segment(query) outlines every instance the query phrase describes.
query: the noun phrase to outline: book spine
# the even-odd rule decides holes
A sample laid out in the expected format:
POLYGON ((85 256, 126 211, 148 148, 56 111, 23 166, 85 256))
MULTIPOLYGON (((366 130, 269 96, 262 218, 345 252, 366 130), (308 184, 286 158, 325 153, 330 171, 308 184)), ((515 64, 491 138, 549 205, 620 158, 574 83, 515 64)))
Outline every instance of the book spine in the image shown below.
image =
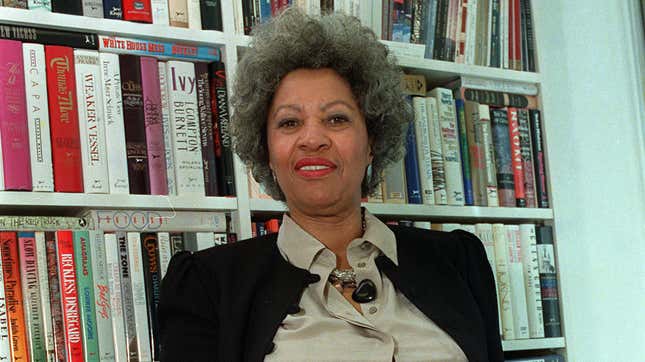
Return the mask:
POLYGON ((526 107, 534 108, 538 106, 536 97, 534 96, 509 93, 496 91, 468 88, 463 88, 461 91, 463 95, 463 99, 498 107, 507 107, 528 108, 526 107))
POLYGON ((128 246, 129 242, 125 232, 117 232, 116 237, 118 241, 120 279, 121 283, 121 297, 123 308, 123 314, 125 337, 125 345, 127 356, 127 361, 134 362, 139 361, 137 334, 136 329, 135 310, 132 291, 132 282, 131 271, 128 252, 128 246))
POLYGON ((143 95, 141 81, 141 71, 139 57, 134 55, 129 55, 121 54, 119 58, 123 105, 123 109, 128 169, 129 188, 131 194, 150 194, 150 187, 147 151, 143 95))
POLYGON ((59 362, 63 362, 67 360, 67 353, 65 339, 65 332, 62 305, 62 297, 58 263, 58 254, 56 242, 56 232, 45 232, 45 241, 47 264, 47 271, 49 290, 49 304, 51 313, 52 329, 54 341, 54 357, 53 361, 59 362))
POLYGON ((193 64, 180 61, 168 61, 168 68, 169 98, 171 106, 170 120, 172 132, 177 192, 178 195, 205 195, 202 156, 200 145, 199 124, 197 103, 195 69, 193 64))
POLYGON ((542 307, 542 302, 540 286, 540 281, 536 241, 535 225, 531 224, 519 224, 521 247, 521 259, 523 267, 524 282, 526 291, 526 296, 530 338, 544 338, 544 329, 542 307))
POLYGON ((167 232, 157 232, 158 246, 159 270, 159 276, 160 280, 165 276, 172 254, 171 246, 170 241, 170 234, 167 232))
POLYGON ((446 23, 446 33, 445 37, 446 41, 444 47, 444 60, 449 61, 454 61, 455 52, 456 44, 456 32, 458 5, 459 0, 448 0, 448 4, 446 16, 447 16, 446 23))
POLYGON ((109 185, 104 121, 103 116, 102 89, 101 84, 99 55, 97 51, 76 49, 74 52, 78 110, 79 114, 79 129, 83 170, 84 189, 85 193, 109 193, 109 185))
POLYGON ((437 98, 433 97, 426 97, 426 105, 428 116, 428 120, 431 158, 435 203, 439 205, 445 205, 448 203, 448 199, 445 181, 445 175, 442 146, 441 127, 438 112, 437 98))
POLYGON ((57 244, 59 275, 61 287, 61 295, 63 311, 63 318, 65 329, 65 339, 67 354, 67 361, 84 361, 82 328, 79 303, 78 298, 78 288, 77 279, 75 271, 75 262, 73 232, 69 230, 58 230, 56 244, 57 244))
POLYGON ((529 327, 527 307, 525 284, 521 259, 521 245, 519 225, 505 225, 507 236, 509 259, 508 258, 509 270, 509 277, 511 288, 511 296, 513 308, 514 323, 515 339, 529 339, 529 327))
POLYGON ((1 316, 0 321, 0 360, 5 361, 11 361, 11 341, 9 333, 10 324, 9 323, 9 319, 7 318, 8 312, 8 306, 6 297, 5 292, 5 284, 4 279, 3 272, 1 272, 1 268, 3 268, 2 258, 0 258, 0 315, 1 316))
MULTIPOLYGON (((195 234, 197 247, 196 251, 204 250, 215 246, 215 234, 212 232, 196 232, 195 234)), ((269 220, 266 224, 267 226, 267 231, 269 231, 269 220)))
POLYGON ((501 61, 500 63, 501 56, 501 48, 500 25, 500 0, 491 0, 491 31, 490 62, 490 66, 492 67, 501 68, 501 61))
POLYGON ((46 11, 51 12, 51 0, 28 0, 27 3, 27 8, 31 10, 35 10, 46 11))
POLYGON ((53 12, 69 14, 74 15, 83 15, 83 8, 81 0, 52 0, 52 10, 53 12))
POLYGON ((528 63, 526 68, 530 72, 536 72, 534 53, 534 34, 531 4, 529 0, 525 0, 525 7, 524 5, 525 14, 524 15, 526 23, 526 37, 527 55, 527 59, 528 63))
POLYGON ((46 356, 45 343, 45 337, 43 329, 43 317, 40 301, 40 291, 38 269, 37 263, 35 233, 33 232, 18 232, 19 254, 19 260, 25 317, 25 322, 28 347, 28 354, 31 360, 38 361, 45 361, 46 356))
POLYGON ((103 235, 105 246, 105 255, 107 275, 107 280, 109 292, 109 298, 112 328, 112 335, 115 361, 128 361, 128 356, 126 342, 126 334, 122 294, 121 279, 121 270, 120 247, 118 243, 116 234, 112 233, 107 233, 103 235))
POLYGON ((170 232, 170 239, 171 249, 172 255, 173 255, 185 250, 183 234, 181 233, 176 232, 172 232, 171 234, 170 232))
POLYGON ((461 173, 461 163, 456 121, 455 107, 451 91, 445 88, 435 88, 429 93, 436 98, 438 106, 438 111, 441 128, 442 153, 445 171, 446 188, 448 200, 448 205, 464 206, 464 190, 463 179, 461 173))
POLYGON ((107 159, 109 183, 109 189, 111 194, 129 194, 128 167, 126 151, 126 144, 124 122, 121 88, 120 68, 118 55, 107 53, 99 53, 102 72, 101 77, 103 87, 103 105, 105 125, 105 137, 107 146, 107 159))
POLYGON ((521 30, 521 19, 520 4, 520 0, 511 0, 513 3, 513 29, 514 37, 513 35, 514 46, 514 50, 515 70, 521 71, 523 67, 522 58, 521 51, 522 53, 521 40, 522 33, 521 30))
POLYGON ((172 130, 170 126, 170 113, 168 87, 167 76, 167 64, 164 62, 158 62, 158 66, 161 106, 161 111, 163 132, 164 150, 166 165, 166 172, 168 192, 169 195, 176 195, 177 193, 176 186, 174 154, 172 146, 172 130))
POLYGON ((170 26, 188 28, 188 7, 187 0, 168 0, 169 12, 169 16, 170 26))
POLYGON ((152 361, 148 318, 143 266, 142 261, 142 251, 141 234, 137 232, 128 232, 127 235, 129 266, 130 268, 130 281, 133 306, 136 337, 136 346, 138 354, 138 361, 152 361))
POLYGON ((221 6, 221 0, 200 0, 201 14, 201 21, 202 29, 207 30, 212 30, 223 31, 222 13, 221 6))
POLYGON ((123 17, 122 4, 121 0, 103 0, 103 7, 104 17, 110 19, 114 19, 121 20, 123 17))
POLYGON ((469 0, 466 8, 467 10, 466 25, 465 34, 464 63, 467 64, 475 64, 475 52, 477 48, 477 36, 478 22, 478 18, 484 14, 477 14, 478 6, 478 0, 469 0))
POLYGON ((500 316, 502 324, 501 334, 504 340, 510 340, 515 339, 513 308, 511 297, 511 288, 509 270, 507 233, 503 224, 493 224, 493 237, 495 252, 498 294, 498 299, 501 312, 500 316))
POLYGON ((159 360, 160 348, 158 310, 160 295, 161 276, 160 269, 160 249, 158 237, 157 233, 144 233, 142 236, 141 250, 142 254, 142 264, 144 277, 147 306, 148 320, 150 324, 150 337, 152 348, 152 360, 155 361, 159 360))
POLYGON ((103 9, 103 5, 102 0, 82 0, 82 8, 83 16, 98 18, 104 18, 103 9))
POLYGON ((54 188, 49 119, 45 55, 44 46, 40 44, 23 43, 22 47, 25 73, 26 101, 28 121, 29 142, 31 162, 32 184, 33 191, 53 192, 54 188))
POLYGON ((0 46, 3 50, 0 54, 0 97, 3 101, 0 105, 0 134, 3 160, 4 186, 6 190, 25 190, 29 191, 32 189, 31 168, 24 165, 30 165, 29 134, 27 118, 24 65, 22 51, 22 45, 20 41, 0 39, 0 46))
POLYGON ((202 19, 201 13, 200 0, 187 0, 188 18, 188 29, 201 30, 201 22, 202 24, 201 17, 202 19))
POLYGON ((421 187, 420 185, 419 164, 416 151, 417 146, 416 141, 415 130, 413 121, 408 124, 406 134, 406 145, 405 147, 406 151, 404 159, 405 177, 408 203, 413 204, 422 204, 421 187))
POLYGON ((44 350, 45 355, 43 361, 51 362, 55 361, 56 354, 55 350, 53 326, 50 299, 50 289, 48 281, 47 249, 46 246, 46 232, 39 231, 35 233, 35 241, 36 269, 38 281, 39 293, 39 302, 42 318, 42 323, 44 350))
POLYGON ((150 0, 122 0, 123 19, 129 21, 139 22, 144 23, 152 23, 152 12, 150 0))
POLYGON ((98 346, 98 337, 96 333, 96 322, 93 277, 93 271, 91 267, 91 251, 92 246, 89 241, 89 233, 86 229, 82 231, 73 231, 73 238, 74 261, 76 272, 77 287, 80 312, 80 317, 82 329, 83 351, 85 361, 99 361, 98 346))
POLYGON ((161 110, 161 98, 159 80, 159 69, 157 59, 149 57, 140 57, 142 90, 145 122, 145 134, 148 163, 148 171, 150 179, 150 193, 153 195, 168 195, 165 153, 165 146, 163 136, 163 128, 161 110))
POLYGON ((492 135, 494 145, 495 165, 496 164, 498 192, 500 206, 511 207, 516 207, 514 181, 511 160, 510 148, 509 127, 506 109, 492 109, 491 114, 492 135))
POLYGON ((52 156, 54 176, 54 192, 83 192, 83 182, 78 114, 76 100, 77 100, 73 49, 69 47, 45 45, 45 51, 47 70, 47 82, 51 137, 52 143, 52 156))
POLYGON ((458 20, 456 33, 455 63, 465 63, 466 39, 468 19, 468 10, 469 0, 459 0, 458 3, 458 20))
POLYGON ((213 116, 211 106, 208 65, 204 63, 196 63, 195 68, 197 87, 197 92, 200 132, 200 141, 202 156, 205 191, 206 196, 218 196, 217 171, 215 149, 213 133, 213 116))
POLYGON ((505 69, 509 69, 510 38, 509 37, 509 0, 500 0, 500 9, 499 13, 500 21, 500 48, 501 68, 505 69))
POLYGON ((510 144, 511 166, 513 171, 513 175, 515 198, 516 207, 526 207, 526 198, 524 186, 525 185, 524 176, 523 164, 521 150, 519 125, 517 109, 509 107, 507 110, 509 137, 510 144))
POLYGON ((540 284, 542 303, 544 326, 544 333, 546 338, 562 337, 557 280, 557 272, 555 258, 555 252, 553 242, 553 235, 551 226, 536 226, 536 236, 538 263, 540 278, 540 284))
MULTIPOLYGON (((467 150, 462 150, 462 155, 468 154, 472 180, 473 198, 474 205, 479 206, 487 206, 487 193, 486 170, 486 163, 484 153, 482 134, 481 130, 478 124, 480 122, 479 109, 479 104, 467 101, 464 104, 464 113, 465 123, 464 127, 460 127, 460 131, 465 128, 467 142, 466 144, 467 150)), ((463 162, 465 165, 466 161, 464 156, 463 162)))
POLYGON ((218 174, 218 185, 220 189, 219 195, 224 196, 235 196, 236 192, 235 187, 233 153, 233 147, 229 127, 228 93, 226 83, 226 77, 225 64, 221 62, 210 63, 209 69, 211 80, 211 99, 214 123, 215 148, 216 152, 217 162, 220 167, 220 171, 218 174))
POLYGON ((474 205, 473 184, 473 173, 471 169, 467 135, 466 120, 464 101, 458 98, 455 102, 455 112, 457 120, 456 124, 458 133, 460 156, 461 154, 461 167, 464 190, 464 204, 470 206, 474 205))
POLYGON ((170 231, 177 230, 226 232, 226 214, 222 212, 202 212, 180 211, 166 211, 122 210, 94 210, 85 215, 96 229, 107 231, 134 230, 142 232, 149 231, 170 231))
POLYGON ((425 49, 424 58, 429 59, 434 59, 434 50, 436 35, 437 10, 437 6, 438 0, 429 0, 427 3, 427 11, 425 23, 426 30, 425 31, 425 49))
POLYGON ((493 232, 493 228, 492 224, 484 223, 479 223, 475 225, 475 234, 481 241, 484 246, 485 252, 491 268, 495 282, 496 296, 498 315, 499 331, 501 332, 503 330, 502 326, 501 313, 499 295, 499 284, 497 280, 497 268, 496 270, 497 263, 495 257, 495 246, 493 232))
POLYGON ((529 120, 531 137, 533 154, 534 167, 536 179, 535 185, 537 202, 538 207, 543 208, 549 208, 549 202, 546 179, 546 170, 543 139, 542 132, 542 122, 540 110, 529 110, 529 120))
POLYGON ((410 43, 418 44, 422 44, 422 28, 424 20, 423 5, 423 0, 413 0, 410 6, 412 9, 411 25, 410 38, 410 43))
POLYGON ((86 219, 75 217, 60 217, 38 216, 0 216, 0 230, 18 230, 22 231, 62 229, 69 228, 85 228, 81 225, 86 225, 86 219))
POLYGON ((169 26, 170 22, 169 14, 168 1, 164 0, 151 0, 151 7, 152 23, 160 25, 169 26))
POLYGON ((524 187, 527 207, 533 208, 537 207, 535 187, 535 177, 533 160, 530 135, 529 116, 528 110, 524 109, 518 109, 518 120, 522 165, 524 176, 524 187))
POLYGON ((103 232, 99 230, 93 230, 89 232, 90 242, 88 243, 91 262, 92 275, 93 277, 92 284, 94 295, 94 304, 96 320, 96 335, 98 339, 98 349, 99 353, 98 357, 100 361, 115 361, 114 343, 112 332, 112 316, 108 280, 108 272, 106 264, 106 257, 105 242, 103 239, 103 232))
POLYGON ((414 125, 415 129, 416 145, 416 150, 418 161, 421 186, 421 194, 423 203, 433 205, 435 202, 435 198, 433 186, 433 180, 431 154, 428 117, 425 98, 421 97, 413 97, 413 106, 415 117, 414 125))
POLYGON ((477 130, 481 133, 482 145, 482 151, 485 163, 487 206, 491 207, 495 207, 499 206, 499 198, 497 180, 497 171, 495 163, 494 146, 492 134, 492 128, 490 118, 490 110, 488 106, 479 104, 479 120, 477 126, 477 130))
POLYGON ((446 29, 448 14, 448 10, 449 0, 437 0, 436 22, 435 29, 435 37, 433 55, 433 59, 445 60, 445 53, 444 49, 447 43, 446 38, 446 29))
POLYGON ((386 203, 405 204, 407 195, 405 177, 404 160, 399 160, 392 164, 385 170, 384 187, 384 202, 386 203))

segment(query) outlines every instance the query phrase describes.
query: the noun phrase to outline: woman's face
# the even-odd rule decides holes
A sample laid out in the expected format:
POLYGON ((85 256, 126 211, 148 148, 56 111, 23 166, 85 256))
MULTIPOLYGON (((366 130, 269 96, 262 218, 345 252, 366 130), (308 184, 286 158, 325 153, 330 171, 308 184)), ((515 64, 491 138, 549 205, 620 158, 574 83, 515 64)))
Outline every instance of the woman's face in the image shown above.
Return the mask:
POLYGON ((360 205, 361 185, 366 168, 372 159, 364 117, 353 95, 348 82, 331 69, 298 69, 289 73, 281 80, 270 106, 267 122, 267 134, 270 165, 286 198, 289 207, 318 212, 335 211, 339 209, 360 205))

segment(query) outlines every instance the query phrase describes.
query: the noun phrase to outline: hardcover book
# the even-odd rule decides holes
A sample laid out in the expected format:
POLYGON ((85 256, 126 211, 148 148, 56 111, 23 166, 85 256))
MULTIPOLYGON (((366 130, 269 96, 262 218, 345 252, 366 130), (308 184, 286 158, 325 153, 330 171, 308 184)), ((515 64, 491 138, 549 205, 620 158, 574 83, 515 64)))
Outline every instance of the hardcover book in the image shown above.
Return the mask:
POLYGON ((18 232, 20 276, 22 285, 26 332, 28 345, 28 355, 32 361, 45 361, 46 356, 43 314, 40 302, 40 291, 35 236, 35 232, 18 232))
POLYGON ((52 0, 52 11, 55 12, 68 14, 75 15, 83 15, 83 11, 82 0, 52 0))
POLYGON ((92 226, 93 228, 105 231, 128 231, 151 232, 185 230, 186 231, 201 231, 226 232, 227 228, 226 215, 224 212, 208 212, 174 211, 138 210, 92 210, 84 216, 92 226))
POLYGON ((542 125, 541 112, 538 110, 529 110, 529 121, 533 152, 533 158, 536 181, 535 185, 537 202, 538 207, 543 208, 549 208, 549 201, 546 178, 546 169, 544 149, 542 130, 542 125))
POLYGON ((221 0, 200 0, 201 12, 201 25, 203 30, 212 30, 223 31, 223 27, 221 5, 221 0))
POLYGON ((511 159, 509 130, 507 113, 506 109, 492 109, 490 113, 491 117, 492 135, 494 146, 495 163, 496 167, 499 202, 499 206, 512 207, 516 207, 514 180, 511 159))
POLYGON ((474 205, 473 186, 473 173, 471 170, 470 156, 467 136, 466 117, 464 105, 464 101, 459 99, 455 100, 455 111, 457 119, 457 125, 459 145, 461 160, 461 167, 464 189, 464 204, 470 206, 474 205))
POLYGON ((103 238, 103 232, 99 230, 92 230, 89 232, 91 265, 93 278, 93 286, 96 315, 96 333, 99 345, 99 353, 98 358, 103 361, 115 361, 115 357, 112 321, 112 309, 109 290, 108 279, 108 271, 106 263, 106 249, 105 242, 103 238))
POLYGON ((121 20, 122 18, 122 4, 121 0, 103 0, 103 10, 104 16, 105 18, 121 20))
POLYGON ((125 232, 117 232, 116 237, 118 241, 119 263, 119 267, 121 287, 121 296, 122 302, 125 337, 125 347, 127 355, 127 361, 135 362, 139 360, 139 355, 135 314, 135 309, 132 291, 132 280, 128 249, 128 239, 125 232))
POLYGON ((540 280, 536 242, 535 225, 531 224, 519 224, 521 247, 521 260, 523 268, 524 281, 525 285, 530 338, 544 338, 544 330, 541 293, 540 287, 540 280))
POLYGON ((109 292, 110 309, 112 326, 112 332, 114 355, 116 361, 128 361, 128 354, 126 345, 126 334, 124 316, 124 306, 121 289, 121 263, 119 246, 116 234, 112 233, 105 233, 103 237, 105 244, 105 255, 107 274, 107 280, 109 292))
MULTIPOLYGON (((472 181, 473 197, 474 205, 479 206, 487 206, 487 192, 486 169, 486 162, 483 150, 484 150, 482 136, 481 127, 479 127, 480 118, 479 113, 479 104, 473 102, 465 101, 464 106, 465 127, 467 142, 467 150, 463 150, 462 155, 469 154, 469 159, 472 181)), ((463 163, 466 162, 464 157, 463 163)))
POLYGON ((407 196, 404 161, 400 160, 387 167, 385 171, 384 186, 384 202, 388 203, 405 204, 407 196))
POLYGON ((172 130, 170 126, 170 108, 168 91, 167 72, 167 64, 164 62, 158 62, 159 72, 158 70, 159 78, 162 122, 163 130, 163 137, 165 149, 166 170, 168 193, 170 195, 177 195, 176 185, 175 168, 174 153, 172 147, 172 130))
POLYGON ((509 255, 508 262, 511 297, 513 308, 515 339, 530 339, 526 295, 525 283, 521 256, 521 243, 519 225, 505 225, 507 234, 508 250, 509 255))
POLYGON ((205 46, 197 46, 188 44, 180 43, 151 40, 99 35, 98 37, 99 51, 108 51, 112 53, 136 55, 153 56, 161 58, 184 59, 194 61, 219 61, 221 57, 219 49, 217 48, 205 46))
POLYGON ((426 107, 428 115, 428 128, 430 140, 430 149, 432 169, 434 193, 435 197, 435 203, 439 205, 446 205, 448 202, 447 192, 445 182, 445 174, 443 157, 440 120, 439 119, 437 101, 435 97, 426 97, 426 107))
MULTIPOLYGON (((160 242, 156 233, 143 233, 141 236, 141 241, 142 263, 144 278, 147 304, 148 320, 150 324, 150 336, 152 348, 152 360, 159 360, 160 347, 159 332, 158 307, 159 303, 161 283, 160 262, 160 242)), ((169 244, 167 244, 169 250, 169 244)))
POLYGON ((143 266, 142 257, 142 246, 140 233, 136 232, 127 232, 128 256, 130 271, 130 278, 133 306, 136 337, 136 345, 139 361, 152 361, 151 348, 149 332, 149 328, 143 266))
POLYGON ((47 271, 49 290, 49 296, 48 305, 50 306, 52 325, 52 330, 54 342, 54 361, 66 361, 67 353, 65 339, 65 331, 62 304, 62 297, 61 286, 59 277, 58 256, 56 241, 56 232, 45 232, 45 238, 47 265, 47 271))
POLYGON ((493 224, 493 239, 495 255, 498 297, 502 328, 500 332, 504 340, 511 340, 515 338, 514 316, 511 292, 511 287, 509 261, 509 244, 505 225, 501 224, 493 224))
POLYGON ((418 161, 421 186, 421 194, 423 203, 432 205, 435 204, 435 198, 433 186, 433 180, 430 141, 429 125, 425 97, 412 97, 415 118, 414 125, 415 129, 416 145, 416 150, 418 161))
POLYGON ((161 25, 168 26, 170 22, 169 17, 168 1, 162 0, 151 0, 151 7, 152 23, 161 25))
POLYGON ((213 130, 213 124, 214 120, 211 105, 209 85, 209 76, 208 65, 204 63, 195 63, 195 67, 197 87, 198 109, 199 113, 200 135, 205 190, 206 196, 218 196, 217 170, 215 148, 213 130))
POLYGON ((526 207, 526 198, 524 186, 525 186, 523 163, 521 151, 520 136, 517 108, 509 107, 507 110, 510 146, 511 162, 512 167, 515 192, 516 207, 526 207))
POLYGON ((168 3, 169 8, 169 12, 170 26, 188 28, 188 7, 187 0, 169 0, 168 3))
POLYGON ((477 127, 481 134, 482 146, 483 147, 482 152, 484 156, 485 164, 486 193, 487 197, 487 206, 491 207, 495 207, 499 206, 499 200, 497 180, 497 171, 495 163, 494 147, 490 117, 490 110, 488 106, 480 104, 479 107, 479 121, 477 127))
POLYGON ((552 226, 545 225, 536 227, 536 236, 538 264, 539 271, 544 323, 545 338, 562 337, 557 278, 557 272, 555 258, 555 252, 553 242, 552 226))
POLYGON ((170 260, 172 256, 172 252, 170 242, 170 234, 167 232, 157 232, 157 238, 158 242, 159 278, 163 278, 167 270, 170 260))
POLYGON ((188 18, 188 28, 196 30, 201 30, 202 17, 201 14, 200 0, 187 0, 188 18))
MULTIPOLYGON (((0 318, 0 358, 7 361, 11 360, 11 341, 9 334, 9 321, 7 317, 7 300, 5 294, 4 279, 3 275, 4 273, 0 271, 0 314, 5 316, 4 318, 0 318)), ((2 258, 0 258, 0 269, 2 268, 2 258)))
POLYGON ((39 297, 40 309, 42 312, 43 330, 45 354, 45 361, 55 361, 56 355, 56 350, 54 340, 54 335, 53 322, 50 299, 50 290, 48 273, 46 237, 49 232, 37 231, 35 234, 35 249, 39 290, 39 297))
POLYGON ((84 361, 83 350, 83 341, 81 319, 81 312, 78 300, 78 287, 75 270, 75 261, 73 243, 73 232, 70 230, 60 230, 56 232, 56 250, 58 254, 58 273, 61 287, 60 291, 62 303, 62 308, 65 336, 65 344, 67 357, 65 361, 78 362, 84 361))
POLYGON ((224 196, 235 196, 236 193, 234 172, 233 153, 233 147, 229 127, 228 92, 227 94, 225 63, 219 62, 214 62, 209 65, 209 70, 211 81, 210 87, 214 129, 214 140, 217 163, 219 166, 218 179, 219 195, 224 196))
POLYGON ((104 16, 103 5, 102 0, 82 0, 82 6, 83 16, 98 18, 103 18, 104 16))
POLYGON ((522 161, 522 167, 524 175, 524 188, 527 207, 533 208, 537 207, 537 204, 535 188, 535 177, 531 143, 531 139, 529 121, 529 112, 525 109, 518 109, 518 121, 520 141, 520 146, 522 161))
POLYGON ((413 204, 421 204, 422 202, 420 179, 418 162, 416 150, 417 149, 415 132, 414 131, 414 120, 408 124, 406 134, 406 147, 405 145, 406 153, 404 159, 407 196, 408 203, 413 204))
POLYGON ((495 246, 493 232, 493 228, 492 224, 488 223, 476 223, 475 226, 475 235, 479 238, 483 245, 488 260, 492 270, 495 283, 497 306, 498 312, 499 329, 501 333, 502 329, 501 312, 500 308, 499 295, 497 277, 497 271, 496 267, 497 265, 495 257, 495 246))
POLYGON ((85 361, 94 361, 99 359, 98 341, 98 337, 96 329, 96 322, 94 290, 91 250, 94 246, 90 243, 89 236, 89 230, 73 231, 74 265, 75 263, 80 320, 82 328, 83 354, 85 361))
POLYGON ((46 11, 51 12, 51 0, 28 0, 27 3, 27 8, 31 10, 35 10, 46 11))
POLYGON ((146 23, 152 23, 152 12, 150 0, 122 0, 123 19, 129 21, 139 22, 146 23))

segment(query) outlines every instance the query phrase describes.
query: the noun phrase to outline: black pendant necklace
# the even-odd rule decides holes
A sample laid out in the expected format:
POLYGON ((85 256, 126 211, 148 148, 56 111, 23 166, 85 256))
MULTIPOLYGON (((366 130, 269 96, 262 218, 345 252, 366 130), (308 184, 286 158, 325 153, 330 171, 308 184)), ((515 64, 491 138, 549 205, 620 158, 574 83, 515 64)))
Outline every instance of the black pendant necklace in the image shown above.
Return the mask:
POLYGON ((352 298, 355 302, 360 303, 367 303, 372 301, 376 299, 377 291, 376 287, 373 281, 369 279, 364 279, 358 284, 357 288, 352 292, 352 298))

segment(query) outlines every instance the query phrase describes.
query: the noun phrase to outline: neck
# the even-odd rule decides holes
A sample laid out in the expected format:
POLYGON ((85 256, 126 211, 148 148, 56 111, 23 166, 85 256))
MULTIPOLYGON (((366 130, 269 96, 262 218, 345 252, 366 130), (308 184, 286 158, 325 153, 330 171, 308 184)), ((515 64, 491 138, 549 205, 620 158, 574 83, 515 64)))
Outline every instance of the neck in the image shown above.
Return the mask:
POLYGON ((301 228, 309 233, 322 243, 337 256, 337 267, 345 269, 350 267, 346 256, 347 246, 353 239, 361 237, 363 233, 362 226, 362 215, 360 206, 342 212, 327 216, 323 215, 310 215, 299 212, 297 209, 290 210, 290 216, 301 228))

